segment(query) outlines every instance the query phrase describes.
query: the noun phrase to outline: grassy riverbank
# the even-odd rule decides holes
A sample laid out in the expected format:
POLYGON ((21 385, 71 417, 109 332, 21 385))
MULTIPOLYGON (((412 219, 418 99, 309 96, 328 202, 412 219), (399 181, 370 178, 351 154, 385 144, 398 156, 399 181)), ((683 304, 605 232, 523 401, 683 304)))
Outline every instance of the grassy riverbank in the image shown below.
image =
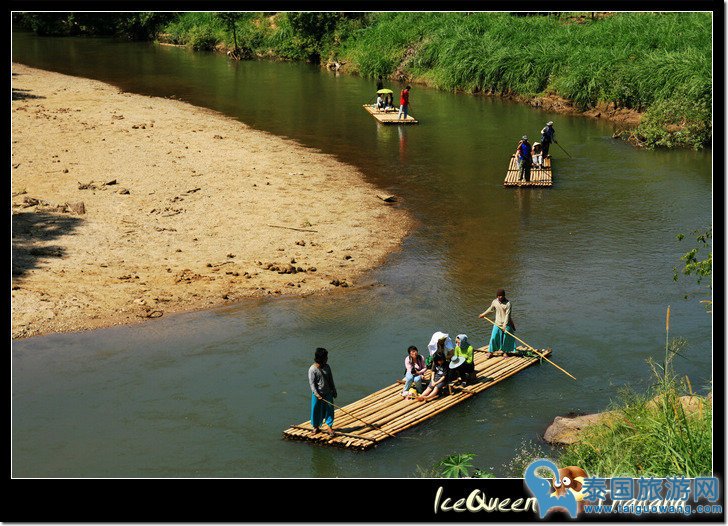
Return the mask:
POLYGON ((580 466, 593 476, 611 477, 618 476, 652 476, 661 477, 679 475, 687 477, 708 476, 712 474, 712 404, 706 397, 686 394, 680 386, 674 384, 658 390, 654 397, 648 397, 635 394, 625 394, 615 410, 615 417, 585 430, 579 442, 566 447, 558 461, 559 466, 580 466))
MULTIPOLYGON (((514 454, 513 458, 501 467, 506 477, 522 477, 527 466, 538 458, 553 458, 559 467, 576 466, 585 470, 589 475, 608 478, 621 476, 638 477, 659 477, 680 476, 691 477, 712 475, 712 399, 694 394, 684 384, 673 383, 657 387, 646 394, 625 391, 610 407, 610 419, 582 430, 579 441, 565 447, 556 453, 547 451, 541 443, 524 441, 514 454)), ((419 466, 413 475, 418 477, 473 478, 493 477, 493 473, 475 466, 479 461, 487 462, 487 456, 474 461, 476 455, 469 453, 451 454, 428 469, 419 466)))
MULTIPOLYGON (((572 13, 559 16, 515 16, 505 13, 294 13, 262 14, 246 13, 237 18, 235 36, 239 47, 251 56, 339 63, 343 71, 374 79, 379 75, 391 80, 420 83, 446 90, 509 96, 527 100, 552 97, 566 99, 576 111, 598 110, 604 116, 624 108, 642 113, 638 128, 624 132, 623 137, 645 147, 688 147, 699 149, 710 145, 712 136, 711 13, 619 13, 593 18, 572 13)), ((233 33, 224 20, 212 13, 183 13, 162 29, 162 40, 199 49, 232 49, 233 33)))

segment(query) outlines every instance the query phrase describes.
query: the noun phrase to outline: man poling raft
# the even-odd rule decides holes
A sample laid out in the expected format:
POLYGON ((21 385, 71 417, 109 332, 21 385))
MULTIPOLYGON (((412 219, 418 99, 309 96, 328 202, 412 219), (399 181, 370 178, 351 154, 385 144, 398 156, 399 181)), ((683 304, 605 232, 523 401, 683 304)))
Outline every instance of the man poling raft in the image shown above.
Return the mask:
POLYGON ((553 121, 550 121, 546 123, 546 125, 541 131, 541 145, 544 159, 549 156, 549 152, 550 144, 553 143, 557 144, 567 155, 571 158, 572 157, 559 143, 555 138, 556 133, 553 127, 553 121))
POLYGON ((511 316, 511 302, 506 298, 504 289, 498 289, 496 298, 491 304, 488 309, 479 315, 479 318, 483 318, 492 324, 493 328, 489 345, 489 356, 494 356, 494 352, 501 352, 504 358, 508 353, 515 353, 515 340, 517 340, 525 345, 540 357, 550 363, 576 381, 576 378, 565 370, 550 360, 537 350, 513 334, 515 331, 515 325, 511 316), (489 320, 486 315, 494 311, 496 312, 496 321, 489 320))
POLYGON ((497 289, 496 297, 485 311, 479 315, 479 318, 486 318, 486 315, 495 312, 495 321, 491 335, 489 345, 489 350, 490 356, 494 356, 494 352, 500 352, 502 356, 515 352, 515 341, 511 334, 516 328, 511 316, 511 302, 506 298, 504 289, 497 289))
POLYGON ((530 182, 531 176, 530 178, 532 163, 532 147, 528 140, 528 136, 524 135, 519 143, 515 154, 518 162, 518 169, 519 181, 523 181, 530 182))
POLYGON ((325 422, 328 427, 326 431, 329 435, 333 436, 334 409, 333 399, 337 397, 337 393, 331 369, 328 363, 328 351, 324 348, 317 348, 314 357, 314 364, 311 365, 308 372, 309 385, 312 391, 311 406, 311 415, 310 420, 315 434, 319 432, 321 424, 325 422))
POLYGON ((555 137, 555 131, 553 127, 553 121, 550 121, 546 123, 546 125, 541 131, 541 142, 543 153, 544 158, 548 157, 551 143, 556 142, 555 137))

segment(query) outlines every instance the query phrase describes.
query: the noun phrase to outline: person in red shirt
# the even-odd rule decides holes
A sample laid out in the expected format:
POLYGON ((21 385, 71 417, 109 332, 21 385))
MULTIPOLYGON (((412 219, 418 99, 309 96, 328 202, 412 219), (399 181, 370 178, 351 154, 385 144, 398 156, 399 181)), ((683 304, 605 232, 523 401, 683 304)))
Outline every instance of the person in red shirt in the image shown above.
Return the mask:
POLYGON ((412 87, 408 84, 405 89, 401 91, 400 98, 400 106, 398 116, 398 121, 404 114, 404 119, 406 120, 408 115, 409 105, 409 91, 412 87))

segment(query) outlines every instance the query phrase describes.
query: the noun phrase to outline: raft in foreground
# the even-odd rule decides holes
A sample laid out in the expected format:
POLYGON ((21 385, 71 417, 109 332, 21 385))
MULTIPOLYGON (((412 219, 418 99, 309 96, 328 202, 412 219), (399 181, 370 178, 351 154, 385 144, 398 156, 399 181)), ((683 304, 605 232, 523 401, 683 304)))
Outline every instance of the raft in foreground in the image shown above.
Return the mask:
MULTIPOLYGON (((425 402, 402 398, 401 393, 403 386, 401 381, 383 388, 351 404, 335 410, 334 421, 335 436, 330 436, 324 432, 314 433, 310 421, 291 426, 282 433, 286 439, 311 441, 321 444, 359 450, 367 450, 375 446, 380 442, 416 425, 468 399, 534 364, 539 362, 540 358, 528 352, 526 347, 518 347, 519 353, 504 358, 499 356, 486 359, 487 347, 475 350, 474 357, 477 381, 466 387, 451 387, 451 394, 441 394, 436 399, 425 402), (357 418, 375 426, 367 425, 357 418)), ((551 349, 542 349, 538 351, 545 356, 551 355, 551 349)))
POLYGON ((385 111, 376 109, 370 105, 366 104, 362 107, 378 121, 383 124, 396 124, 400 125, 411 124, 417 124, 420 123, 409 114, 406 119, 398 119, 398 110, 389 110, 385 111))
POLYGON ((515 154, 511 157, 504 184, 504 186, 530 186, 549 187, 553 185, 552 177, 551 160, 550 156, 544 159, 544 168, 538 168, 532 167, 530 175, 530 181, 519 181, 518 164, 515 154))

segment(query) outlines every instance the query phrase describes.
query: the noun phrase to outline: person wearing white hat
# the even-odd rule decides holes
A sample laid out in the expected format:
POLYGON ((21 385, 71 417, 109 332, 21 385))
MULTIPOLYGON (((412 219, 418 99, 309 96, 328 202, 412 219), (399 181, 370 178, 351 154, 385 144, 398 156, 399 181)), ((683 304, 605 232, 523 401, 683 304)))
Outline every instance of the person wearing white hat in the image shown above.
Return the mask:
POLYGON ((534 142, 532 146, 532 158, 534 166, 539 169, 543 168, 543 151, 542 146, 540 142, 534 142))
POLYGON ((438 351, 445 355, 447 360, 449 358, 448 354, 451 355, 454 348, 452 341, 448 334, 438 331, 433 334, 429 344, 428 345, 429 356, 426 361, 428 368, 431 364, 433 355, 438 351))
POLYGON ((546 123, 546 125, 541 131, 541 142, 543 153, 543 159, 547 158, 549 149, 551 143, 556 143, 555 136, 555 131, 553 127, 553 121, 550 121, 546 123))

